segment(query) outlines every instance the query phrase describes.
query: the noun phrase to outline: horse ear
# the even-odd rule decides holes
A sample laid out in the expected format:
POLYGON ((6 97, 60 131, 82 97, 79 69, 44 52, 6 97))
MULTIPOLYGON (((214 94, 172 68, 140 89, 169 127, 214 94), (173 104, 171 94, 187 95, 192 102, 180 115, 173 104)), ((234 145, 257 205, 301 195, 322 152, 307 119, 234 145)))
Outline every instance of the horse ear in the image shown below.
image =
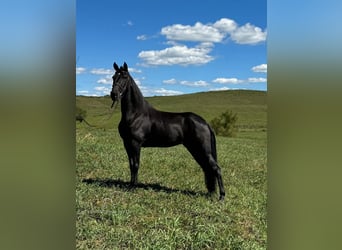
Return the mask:
POLYGON ((119 71, 119 69, 118 65, 114 62, 113 66, 116 71, 119 71))
POLYGON ((128 72, 128 67, 126 63, 127 62, 124 62, 123 69, 128 72))

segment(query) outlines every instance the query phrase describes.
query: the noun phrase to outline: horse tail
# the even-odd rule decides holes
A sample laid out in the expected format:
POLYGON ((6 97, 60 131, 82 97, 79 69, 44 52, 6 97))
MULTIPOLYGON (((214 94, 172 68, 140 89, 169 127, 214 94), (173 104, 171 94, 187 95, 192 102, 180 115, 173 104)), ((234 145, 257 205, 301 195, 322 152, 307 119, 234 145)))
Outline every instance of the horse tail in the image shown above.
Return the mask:
POLYGON ((217 162, 217 156, 216 143, 216 139, 215 134, 211 127, 208 125, 210 131, 211 141, 211 147, 212 155, 216 162, 217 162))

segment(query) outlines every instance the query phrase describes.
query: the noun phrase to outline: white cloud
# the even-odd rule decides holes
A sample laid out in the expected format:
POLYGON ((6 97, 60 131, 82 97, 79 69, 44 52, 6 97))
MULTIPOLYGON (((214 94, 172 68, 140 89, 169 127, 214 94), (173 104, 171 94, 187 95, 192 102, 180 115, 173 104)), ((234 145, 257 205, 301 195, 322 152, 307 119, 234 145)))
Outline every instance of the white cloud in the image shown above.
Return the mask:
POLYGON ((237 23, 233 20, 226 18, 221 18, 221 19, 214 23, 213 26, 214 27, 224 33, 229 33, 234 31, 237 27, 237 23))
POLYGON ((203 25, 202 23, 198 22, 193 26, 187 25, 176 24, 162 28, 161 33, 161 34, 166 36, 167 39, 172 40, 184 41, 205 42, 220 42, 224 38, 224 34, 223 34, 217 29, 212 26, 208 25, 203 25))
POLYGON ((197 48, 210 49, 210 52, 214 46, 214 44, 210 42, 203 42, 199 44, 195 47, 197 48))
MULTIPOLYGON (((161 34, 165 36, 167 40, 166 43, 171 47, 160 50, 141 51, 138 56, 140 58, 144 61, 145 66, 150 65, 154 66, 159 65, 198 65, 205 64, 213 60, 213 56, 209 55, 215 43, 221 43, 229 38, 234 42, 238 44, 247 44, 254 45, 262 42, 266 40, 267 32, 249 23, 242 26, 239 26, 234 20, 226 18, 222 18, 214 23, 202 24, 201 22, 197 22, 193 25, 175 24, 163 27, 161 30, 161 34), (188 47, 185 45, 179 44, 179 41, 188 42, 197 42, 198 44, 194 47, 188 47)), ((139 40, 143 40, 147 39, 147 35, 141 35, 136 38, 139 40)))
POLYGON ((147 40, 147 36, 145 35, 139 35, 138 37, 137 35, 137 40, 143 40, 141 41, 147 40))
POLYGON ((82 67, 77 67, 76 70, 76 74, 81 74, 86 72, 86 68, 82 67))
POLYGON ((158 38, 159 36, 159 34, 150 35, 144 34, 140 34, 142 35, 139 35, 135 38, 138 40, 143 41, 155 38, 158 38))
POLYGON ((236 84, 243 83, 243 80, 240 80, 236 78, 215 78, 217 79, 213 80, 214 83, 227 84, 236 84))
POLYGON ((111 91, 111 89, 104 86, 100 86, 93 88, 98 91, 111 91))
POLYGON ((212 81, 213 83, 226 84, 240 84, 257 83, 262 83, 267 82, 267 79, 265 78, 256 78, 252 77, 245 80, 234 78, 217 78, 212 81))
POLYGON ((265 41, 266 39, 267 32, 258 27, 249 23, 242 26, 238 26, 238 25, 234 20, 226 18, 222 18, 213 24, 204 24, 197 22, 192 26, 188 25, 176 24, 168 26, 162 28, 161 34, 166 36, 167 39, 173 41, 184 41, 218 43, 222 42, 226 37, 230 36, 233 41, 239 44, 256 44, 265 41))
POLYGON ((210 84, 205 81, 201 80, 195 81, 190 81, 182 80, 184 81, 179 81, 173 78, 168 80, 163 80, 163 83, 166 84, 179 84, 187 86, 196 87, 202 87, 207 86, 210 84))
POLYGON ((173 78, 168 80, 163 80, 163 83, 168 84, 176 84, 177 82, 177 80, 173 78))
POLYGON ((140 89, 142 86, 141 82, 139 78, 134 78, 135 83, 139 86, 140 89))
POLYGON ((114 74, 114 71, 111 69, 107 69, 99 68, 97 69, 95 68, 91 70, 90 73, 92 74, 101 75, 105 75, 114 74))
POLYGON ((233 90, 242 90, 247 88, 232 88, 226 87, 222 87, 220 88, 215 88, 208 90, 211 91, 218 91, 233 90))
MULTIPOLYGON (((93 96, 95 97, 103 95, 100 93, 102 92, 93 92, 91 93, 90 91, 86 90, 79 90, 81 91, 77 91, 78 95, 89 96, 93 96)), ((104 93, 107 94, 109 93, 104 93)))
POLYGON ((97 83, 104 84, 112 84, 112 75, 108 75, 104 78, 100 78, 102 79, 97 80, 97 83))
POLYGON ((159 89, 158 89, 151 92, 151 93, 155 95, 167 96, 180 95, 184 93, 180 91, 171 90, 168 90, 163 88, 159 89))
POLYGON ((142 70, 134 68, 130 68, 130 66, 128 69, 130 73, 142 73, 142 70))
POLYGON ((210 85, 205 81, 201 80, 197 81, 180 81, 180 84, 183 85, 195 87, 202 87, 210 85))
POLYGON ((211 48, 206 47, 206 48, 201 47, 195 48, 189 48, 184 45, 178 45, 161 50, 157 50, 143 51, 139 53, 138 57, 144 60, 147 65, 173 65, 177 64, 182 65, 198 65, 207 63, 213 60, 213 57, 207 54, 211 51, 211 48))
POLYGON ((267 79, 265 78, 248 78, 248 83, 258 83, 267 82, 267 79))
POLYGON ((260 65, 259 65, 252 67, 252 71, 258 73, 267 73, 267 64, 262 64, 260 65))
POLYGON ((89 91, 87 90, 81 90, 76 92, 81 95, 85 95, 89 94, 89 91))
POLYGON ((255 26, 249 23, 248 23, 243 26, 239 27, 232 32, 231 35, 231 39, 235 42, 239 44, 256 44, 262 42, 266 40, 267 32, 265 31, 263 32, 261 28, 255 26))
POLYGON ((111 88, 110 88, 103 86, 97 86, 99 87, 95 87, 94 90, 99 91, 98 94, 99 92, 104 95, 108 95, 111 91, 111 88))

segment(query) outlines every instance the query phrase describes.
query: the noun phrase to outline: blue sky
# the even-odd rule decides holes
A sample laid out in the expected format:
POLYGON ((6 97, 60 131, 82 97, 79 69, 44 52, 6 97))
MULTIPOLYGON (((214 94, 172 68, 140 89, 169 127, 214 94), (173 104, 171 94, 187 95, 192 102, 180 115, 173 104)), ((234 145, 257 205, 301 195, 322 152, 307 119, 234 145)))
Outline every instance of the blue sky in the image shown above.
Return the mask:
POLYGON ((114 61, 121 65, 126 62, 133 77, 145 96, 175 95, 216 90, 242 89, 267 90, 267 57, 266 50, 267 28, 266 12, 267 6, 266 1, 246 0, 233 1, 229 0, 182 0, 165 1, 155 0, 127 0, 123 1, 103 0, 99 1, 79 0, 76 4, 76 95, 100 96, 108 95, 111 89, 112 82, 111 77, 114 72, 112 65, 114 61))

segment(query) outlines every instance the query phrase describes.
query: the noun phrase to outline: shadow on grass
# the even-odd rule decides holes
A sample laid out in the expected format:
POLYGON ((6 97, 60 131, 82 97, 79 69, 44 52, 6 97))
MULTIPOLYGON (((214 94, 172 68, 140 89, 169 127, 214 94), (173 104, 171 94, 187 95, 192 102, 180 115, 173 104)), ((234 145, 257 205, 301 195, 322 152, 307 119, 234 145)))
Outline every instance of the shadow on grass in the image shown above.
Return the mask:
POLYGON ((190 196, 207 196, 207 193, 201 192, 197 192, 193 191, 176 189, 163 186, 157 183, 151 183, 147 184, 139 183, 137 185, 133 186, 129 182, 123 181, 119 179, 118 180, 108 179, 90 178, 88 179, 83 179, 82 182, 103 187, 109 187, 107 188, 115 187, 126 190, 141 189, 148 190, 152 190, 157 192, 174 193, 179 193, 190 196))

